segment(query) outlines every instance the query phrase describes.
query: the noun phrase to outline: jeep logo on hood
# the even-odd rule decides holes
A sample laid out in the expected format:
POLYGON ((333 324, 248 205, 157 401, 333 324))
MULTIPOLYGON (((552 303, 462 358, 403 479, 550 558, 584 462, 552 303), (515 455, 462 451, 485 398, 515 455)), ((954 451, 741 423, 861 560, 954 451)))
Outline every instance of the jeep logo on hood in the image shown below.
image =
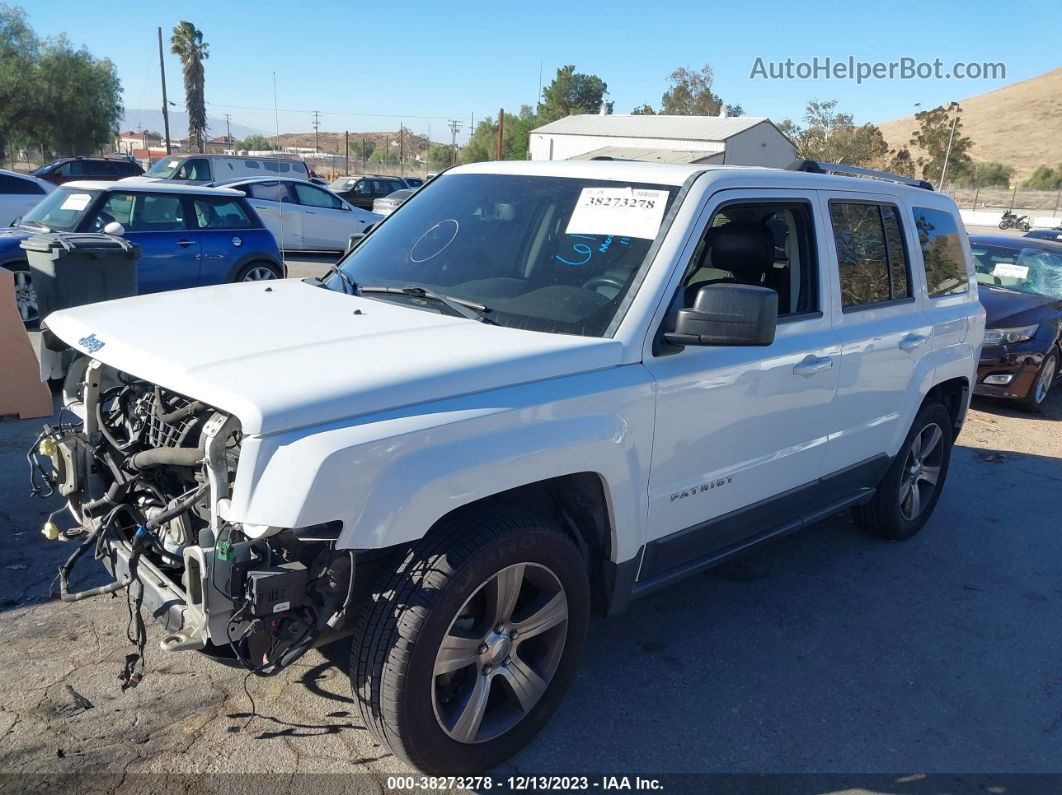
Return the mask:
POLYGON ((106 343, 100 340, 92 333, 78 340, 78 344, 90 353, 94 353, 100 350, 106 343))

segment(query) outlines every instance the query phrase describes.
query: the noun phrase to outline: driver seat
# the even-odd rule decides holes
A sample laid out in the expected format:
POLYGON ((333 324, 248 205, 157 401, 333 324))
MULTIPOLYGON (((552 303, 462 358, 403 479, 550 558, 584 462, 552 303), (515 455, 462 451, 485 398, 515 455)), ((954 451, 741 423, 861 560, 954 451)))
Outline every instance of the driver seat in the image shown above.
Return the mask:
POLYGON ((774 235, 769 227, 760 222, 732 221, 724 225, 711 228, 706 235, 702 258, 697 268, 689 278, 685 290, 685 307, 691 307, 700 288, 708 284, 719 283, 735 283, 756 286, 774 286, 764 283, 774 272, 774 235))

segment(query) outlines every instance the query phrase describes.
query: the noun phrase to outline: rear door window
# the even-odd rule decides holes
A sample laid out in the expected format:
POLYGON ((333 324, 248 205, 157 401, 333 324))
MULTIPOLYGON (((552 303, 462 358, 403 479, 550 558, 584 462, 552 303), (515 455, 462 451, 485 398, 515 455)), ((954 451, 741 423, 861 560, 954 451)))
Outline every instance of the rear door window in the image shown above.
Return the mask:
POLYGON ((290 198, 286 184, 276 181, 251 183, 246 187, 250 189, 250 197, 257 199, 276 202, 290 202, 290 198))
POLYGON ((294 190, 299 203, 308 206, 335 209, 342 209, 342 205, 339 199, 331 194, 319 188, 308 183, 296 183, 291 184, 294 190))
POLYGON ((925 268, 928 291, 931 298, 968 292, 967 272, 960 235, 953 215, 948 212, 930 208, 914 207, 913 211, 925 268))
POLYGON ((234 198, 196 197, 192 200, 196 223, 199 229, 246 229, 254 226, 243 204, 242 200, 234 198))
POLYGON ((840 278, 843 310, 847 310, 912 298, 902 232, 898 212, 894 205, 885 205, 869 202, 847 202, 834 200, 829 203, 840 278))

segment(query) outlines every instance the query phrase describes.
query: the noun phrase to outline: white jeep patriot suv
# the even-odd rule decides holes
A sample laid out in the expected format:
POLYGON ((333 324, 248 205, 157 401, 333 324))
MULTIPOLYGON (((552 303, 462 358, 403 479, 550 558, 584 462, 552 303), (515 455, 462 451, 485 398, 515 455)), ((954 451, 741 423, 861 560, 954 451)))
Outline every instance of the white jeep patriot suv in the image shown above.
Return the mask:
POLYGON ((44 528, 78 544, 59 576, 66 601, 122 588, 164 625, 163 650, 196 649, 266 676, 343 633, 355 633, 349 675, 366 724, 386 746, 423 770, 444 773, 482 772, 515 752, 545 724, 574 676, 592 611, 614 615, 633 600, 759 543, 850 508, 863 526, 888 539, 907 539, 927 523, 944 486, 952 443, 965 417, 985 326, 967 240, 953 202, 925 187, 885 175, 838 176, 811 162, 790 170, 591 161, 486 163, 455 168, 432 181, 355 245, 325 278, 221 286, 151 295, 60 311, 45 320, 43 367, 67 369, 64 414, 40 437, 33 470, 67 498, 77 529, 44 528), (74 593, 69 572, 87 550, 102 560, 116 581, 100 588, 74 593))

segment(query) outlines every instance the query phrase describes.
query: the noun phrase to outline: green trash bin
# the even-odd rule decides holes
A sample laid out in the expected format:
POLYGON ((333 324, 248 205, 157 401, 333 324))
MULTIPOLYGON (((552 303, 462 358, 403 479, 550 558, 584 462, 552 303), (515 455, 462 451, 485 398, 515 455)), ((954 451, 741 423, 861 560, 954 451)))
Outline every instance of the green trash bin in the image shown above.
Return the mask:
POLYGON ((140 255, 140 247, 120 237, 96 233, 42 233, 19 243, 26 252, 41 319, 56 310, 107 300, 137 295, 137 265, 140 255))

